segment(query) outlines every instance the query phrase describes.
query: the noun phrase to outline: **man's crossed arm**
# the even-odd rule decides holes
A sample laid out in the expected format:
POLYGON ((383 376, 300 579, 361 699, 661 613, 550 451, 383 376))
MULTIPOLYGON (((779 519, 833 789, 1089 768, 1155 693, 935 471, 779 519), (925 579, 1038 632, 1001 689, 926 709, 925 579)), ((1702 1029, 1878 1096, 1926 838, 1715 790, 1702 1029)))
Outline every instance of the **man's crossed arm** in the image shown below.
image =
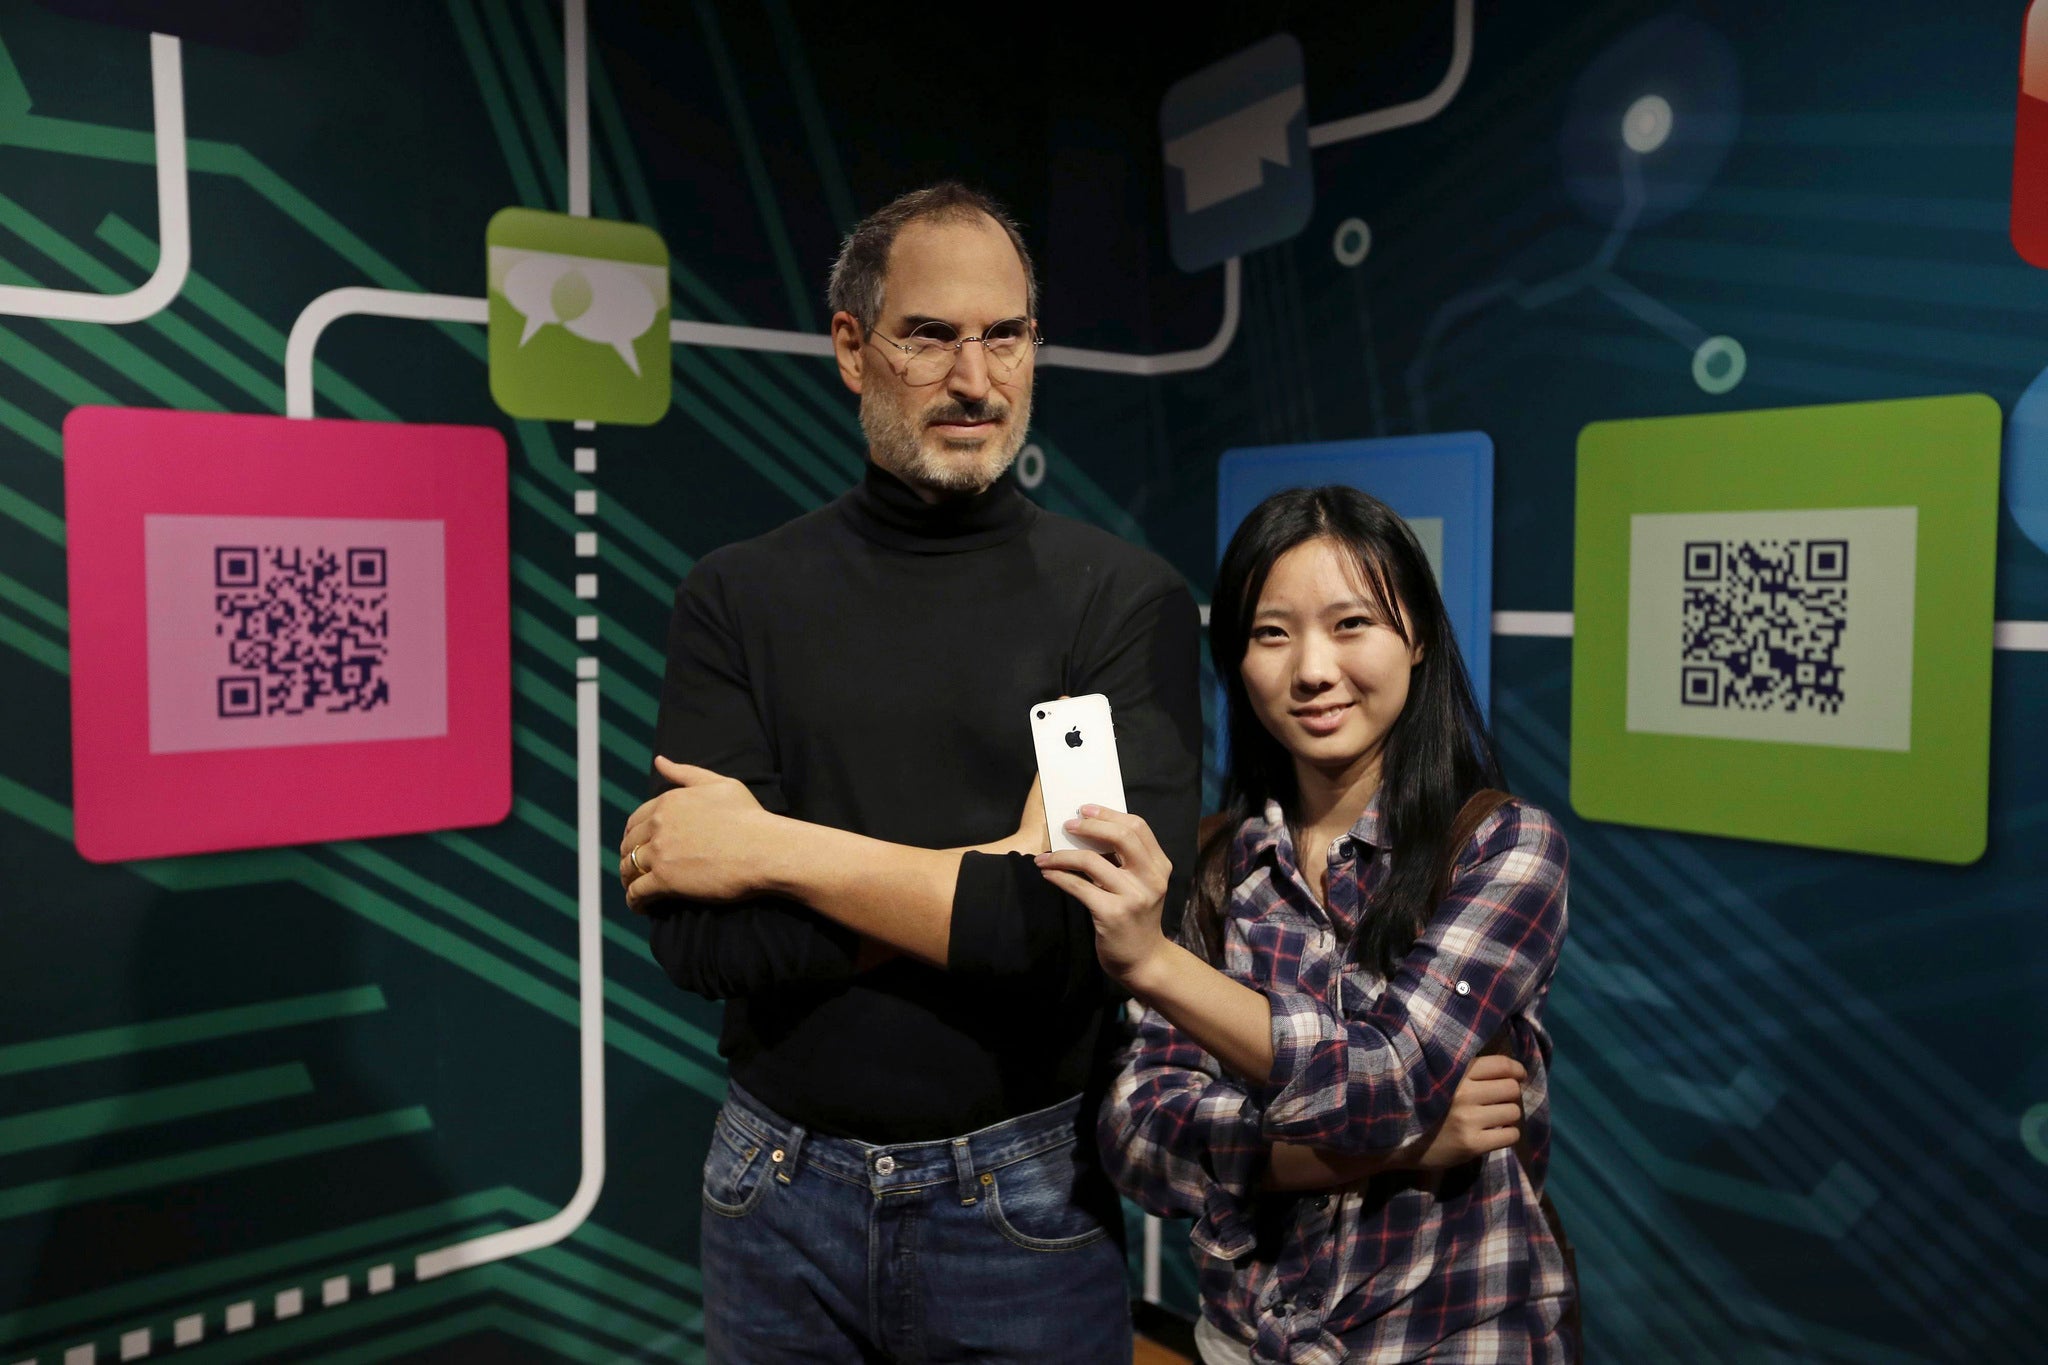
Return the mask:
POLYGON ((676 786, 644 802, 630 817, 620 847, 620 874, 630 908, 644 914, 668 897, 725 903, 768 894, 799 902, 861 935, 884 951, 863 951, 863 958, 878 960, 893 950, 943 968, 947 962, 956 882, 965 853, 1039 852, 1046 845, 1043 807, 1035 781, 1016 832, 999 841, 966 848, 932 850, 901 845, 765 811, 746 784, 704 769, 655 758, 656 772, 676 786))

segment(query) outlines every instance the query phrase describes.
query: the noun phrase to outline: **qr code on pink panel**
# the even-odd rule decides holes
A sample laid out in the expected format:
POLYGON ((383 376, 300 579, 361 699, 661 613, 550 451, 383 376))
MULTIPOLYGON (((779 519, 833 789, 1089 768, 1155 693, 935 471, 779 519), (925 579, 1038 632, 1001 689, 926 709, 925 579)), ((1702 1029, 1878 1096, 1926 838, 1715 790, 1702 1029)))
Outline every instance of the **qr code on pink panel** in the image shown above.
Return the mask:
POLYGON ((491 824, 510 809, 510 652, 506 458, 502 437, 491 429, 82 407, 64 425, 72 658, 74 829, 81 854, 100 862, 491 824))
POLYGON ((439 521, 163 516, 145 516, 150 751, 164 753, 441 736, 448 729, 443 522, 439 521))

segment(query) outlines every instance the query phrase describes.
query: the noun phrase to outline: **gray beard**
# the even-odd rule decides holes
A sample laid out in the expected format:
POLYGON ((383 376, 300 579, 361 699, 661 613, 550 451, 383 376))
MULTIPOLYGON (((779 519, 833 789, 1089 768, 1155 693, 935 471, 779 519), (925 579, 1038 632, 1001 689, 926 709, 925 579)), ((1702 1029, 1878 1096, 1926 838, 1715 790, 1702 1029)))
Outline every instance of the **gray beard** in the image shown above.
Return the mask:
POLYGON ((945 496, 971 495, 985 490, 1008 470, 1024 445, 1031 414, 1031 392, 1027 389, 1020 403, 1011 406, 1011 419, 1002 438, 984 443, 978 451, 954 450, 935 456, 922 446, 923 427, 905 415, 897 405, 874 400, 865 391, 860 398, 859 420, 875 464, 912 486, 945 496))

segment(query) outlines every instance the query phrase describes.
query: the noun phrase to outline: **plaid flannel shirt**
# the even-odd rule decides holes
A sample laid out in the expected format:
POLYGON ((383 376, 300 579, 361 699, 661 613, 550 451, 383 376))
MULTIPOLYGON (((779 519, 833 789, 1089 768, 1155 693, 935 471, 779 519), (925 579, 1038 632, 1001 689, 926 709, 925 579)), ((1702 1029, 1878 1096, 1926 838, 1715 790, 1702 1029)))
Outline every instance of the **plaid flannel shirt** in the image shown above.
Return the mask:
POLYGON ((1118 1185, 1151 1214, 1191 1218, 1205 1315, 1234 1338, 1251 1344, 1254 1361, 1333 1365, 1340 1361, 1564 1362, 1570 1355, 1557 1327, 1574 1291, 1538 1201, 1549 1153, 1548 1038, 1540 1017, 1565 931, 1566 841, 1546 812, 1516 800, 1485 820, 1457 856, 1451 888, 1390 980, 1349 958, 1348 943, 1389 870, 1377 799, 1330 851, 1327 910, 1306 884, 1278 805, 1242 825, 1232 846, 1223 971, 1269 997, 1275 1058, 1269 1084, 1246 1086, 1156 1012, 1133 1005, 1135 1032, 1099 1121, 1105 1160, 1118 1185), (1329 1194, 1260 1192, 1270 1144, 1286 1141, 1349 1153, 1388 1153, 1439 1125, 1468 1066, 1499 1035, 1525 1067, 1523 1157, 1509 1149, 1447 1171, 1392 1171, 1329 1194))

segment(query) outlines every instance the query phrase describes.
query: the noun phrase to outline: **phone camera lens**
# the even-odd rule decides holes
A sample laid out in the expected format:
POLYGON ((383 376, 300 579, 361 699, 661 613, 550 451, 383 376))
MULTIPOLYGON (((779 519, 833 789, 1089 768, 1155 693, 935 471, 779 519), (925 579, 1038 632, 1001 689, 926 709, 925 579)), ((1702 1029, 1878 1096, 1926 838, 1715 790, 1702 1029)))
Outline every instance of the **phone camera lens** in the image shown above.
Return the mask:
POLYGON ((1036 712, 1036 718, 1041 719, 1045 719, 1047 714, 1042 708, 1036 712))

